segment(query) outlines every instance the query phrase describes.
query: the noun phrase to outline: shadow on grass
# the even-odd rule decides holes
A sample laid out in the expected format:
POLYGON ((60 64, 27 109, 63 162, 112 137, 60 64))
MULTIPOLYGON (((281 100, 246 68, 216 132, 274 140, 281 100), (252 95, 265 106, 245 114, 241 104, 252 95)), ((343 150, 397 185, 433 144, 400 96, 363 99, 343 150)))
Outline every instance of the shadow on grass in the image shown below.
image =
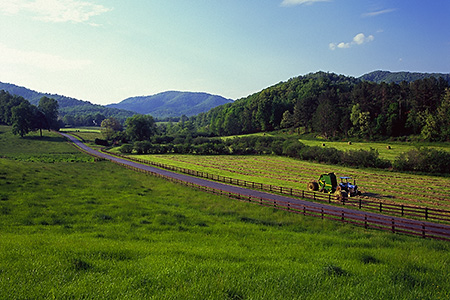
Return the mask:
POLYGON ((65 140, 63 137, 57 136, 49 136, 43 135, 42 137, 40 136, 24 136, 23 138, 24 140, 37 141, 54 142, 61 142, 65 140))
POLYGON ((384 195, 376 193, 365 192, 364 194, 363 192, 361 196, 363 197, 365 196, 375 198, 387 198, 392 199, 396 197, 392 195, 384 195))

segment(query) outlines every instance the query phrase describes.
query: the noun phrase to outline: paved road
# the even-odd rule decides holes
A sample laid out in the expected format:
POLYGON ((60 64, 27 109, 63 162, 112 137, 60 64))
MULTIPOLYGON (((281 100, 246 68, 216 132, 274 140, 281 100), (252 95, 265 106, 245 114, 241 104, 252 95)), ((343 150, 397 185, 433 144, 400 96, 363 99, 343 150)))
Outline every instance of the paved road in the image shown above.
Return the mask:
POLYGON ((370 224, 374 224, 386 227, 391 227, 394 221, 396 228, 415 231, 419 234, 426 231, 426 234, 432 234, 436 236, 446 238, 450 240, 450 226, 446 225, 429 222, 413 220, 399 217, 389 217, 380 214, 361 211, 344 207, 333 206, 321 203, 317 203, 285 196, 272 194, 266 192, 248 189, 243 187, 235 186, 177 173, 135 162, 112 156, 92 149, 84 144, 76 138, 67 134, 59 133, 70 140, 85 151, 95 156, 99 157, 132 167, 155 173, 189 183, 215 189, 242 195, 248 197, 256 197, 276 201, 289 203, 293 207, 299 207, 306 206, 310 211, 320 212, 322 209, 326 211, 333 211, 333 215, 339 216, 343 213, 347 217, 363 222, 367 221, 370 224))

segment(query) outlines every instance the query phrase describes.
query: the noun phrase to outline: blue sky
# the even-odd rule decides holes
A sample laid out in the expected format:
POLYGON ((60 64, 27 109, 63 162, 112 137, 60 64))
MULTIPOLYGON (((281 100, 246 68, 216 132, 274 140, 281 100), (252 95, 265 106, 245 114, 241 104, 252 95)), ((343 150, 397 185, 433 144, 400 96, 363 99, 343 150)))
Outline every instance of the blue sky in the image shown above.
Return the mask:
POLYGON ((333 72, 357 77, 374 70, 429 72, 450 73, 450 0, 444 0, 243 0, 0 0, 0 81, 17 84, 42 92, 56 93, 100 104, 116 103, 130 96, 149 95, 169 90, 208 92, 233 99, 238 99, 290 78, 318 71, 333 72))

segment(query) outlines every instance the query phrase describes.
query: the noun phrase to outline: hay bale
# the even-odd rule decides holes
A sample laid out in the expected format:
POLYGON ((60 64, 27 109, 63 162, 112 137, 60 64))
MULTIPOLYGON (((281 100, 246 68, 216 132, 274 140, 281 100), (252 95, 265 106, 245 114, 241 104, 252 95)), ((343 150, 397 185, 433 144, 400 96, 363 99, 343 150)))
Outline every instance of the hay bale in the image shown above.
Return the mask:
POLYGON ((389 150, 391 149, 391 146, 389 145, 385 147, 389 150))
POLYGON ((350 141, 348 141, 348 145, 352 145, 352 142, 350 141))

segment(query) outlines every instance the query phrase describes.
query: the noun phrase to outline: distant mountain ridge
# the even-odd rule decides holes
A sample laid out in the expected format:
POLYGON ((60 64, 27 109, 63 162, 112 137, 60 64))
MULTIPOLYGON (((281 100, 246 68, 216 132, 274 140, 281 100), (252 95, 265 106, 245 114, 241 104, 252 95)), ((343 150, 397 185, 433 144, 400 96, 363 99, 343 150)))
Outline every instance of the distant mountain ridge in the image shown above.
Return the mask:
POLYGON ((99 114, 101 114, 107 117, 114 117, 122 119, 135 115, 137 113, 115 108, 110 108, 100 105, 94 104, 88 101, 79 100, 74 98, 53 94, 37 92, 33 90, 12 84, 0 82, 0 90, 4 90, 10 94, 20 96, 27 100, 34 105, 38 105, 40 99, 45 96, 45 97, 52 98, 58 101, 59 105, 59 112, 61 116, 68 115, 99 114))
POLYGON ((203 112, 206 112, 215 107, 225 104, 233 102, 231 99, 227 99, 221 96, 206 93, 194 92, 166 91, 155 95, 147 96, 130 97, 118 103, 106 105, 108 107, 124 109, 144 114, 149 114, 156 118, 160 118, 175 117, 183 115, 190 116, 196 115, 203 112))
POLYGON ((4 90, 10 93, 10 94, 20 96, 28 100, 31 104, 36 105, 38 104, 40 99, 44 96, 49 97, 47 98, 52 98, 58 101, 60 108, 69 107, 79 105, 90 104, 95 105, 87 101, 84 101, 73 98, 68 97, 55 94, 43 93, 39 92, 20 86, 13 84, 0 82, 0 90, 4 90))
MULTIPOLYGON (((126 99, 118 103, 104 106, 81 100, 55 94, 43 93, 37 92, 27 88, 8 83, 0 82, 0 90, 4 90, 14 95, 20 96, 28 100, 32 104, 37 105, 40 99, 44 96, 57 100, 60 106, 60 113, 62 116, 67 115, 101 114, 107 117, 115 117, 123 120, 137 113, 142 114, 149 114, 156 118, 161 119, 169 117, 178 117, 184 115, 189 116, 193 116, 203 112, 207 112, 216 107, 233 102, 233 100, 216 95, 206 93, 170 91, 160 93, 155 95, 132 97, 126 99)), ((403 81, 410 82, 431 77, 437 78, 441 77, 450 84, 450 74, 434 73, 400 72, 378 71, 368 73, 357 78, 342 75, 343 80, 355 80, 370 81, 378 83, 384 82, 389 83, 399 83, 403 81)))
POLYGON ((403 81, 410 82, 427 78, 433 77, 437 79, 441 77, 445 80, 450 84, 450 74, 436 73, 429 73, 407 72, 394 72, 377 70, 363 75, 358 78, 365 81, 370 81, 378 83, 384 82, 387 83, 399 83, 403 81))

